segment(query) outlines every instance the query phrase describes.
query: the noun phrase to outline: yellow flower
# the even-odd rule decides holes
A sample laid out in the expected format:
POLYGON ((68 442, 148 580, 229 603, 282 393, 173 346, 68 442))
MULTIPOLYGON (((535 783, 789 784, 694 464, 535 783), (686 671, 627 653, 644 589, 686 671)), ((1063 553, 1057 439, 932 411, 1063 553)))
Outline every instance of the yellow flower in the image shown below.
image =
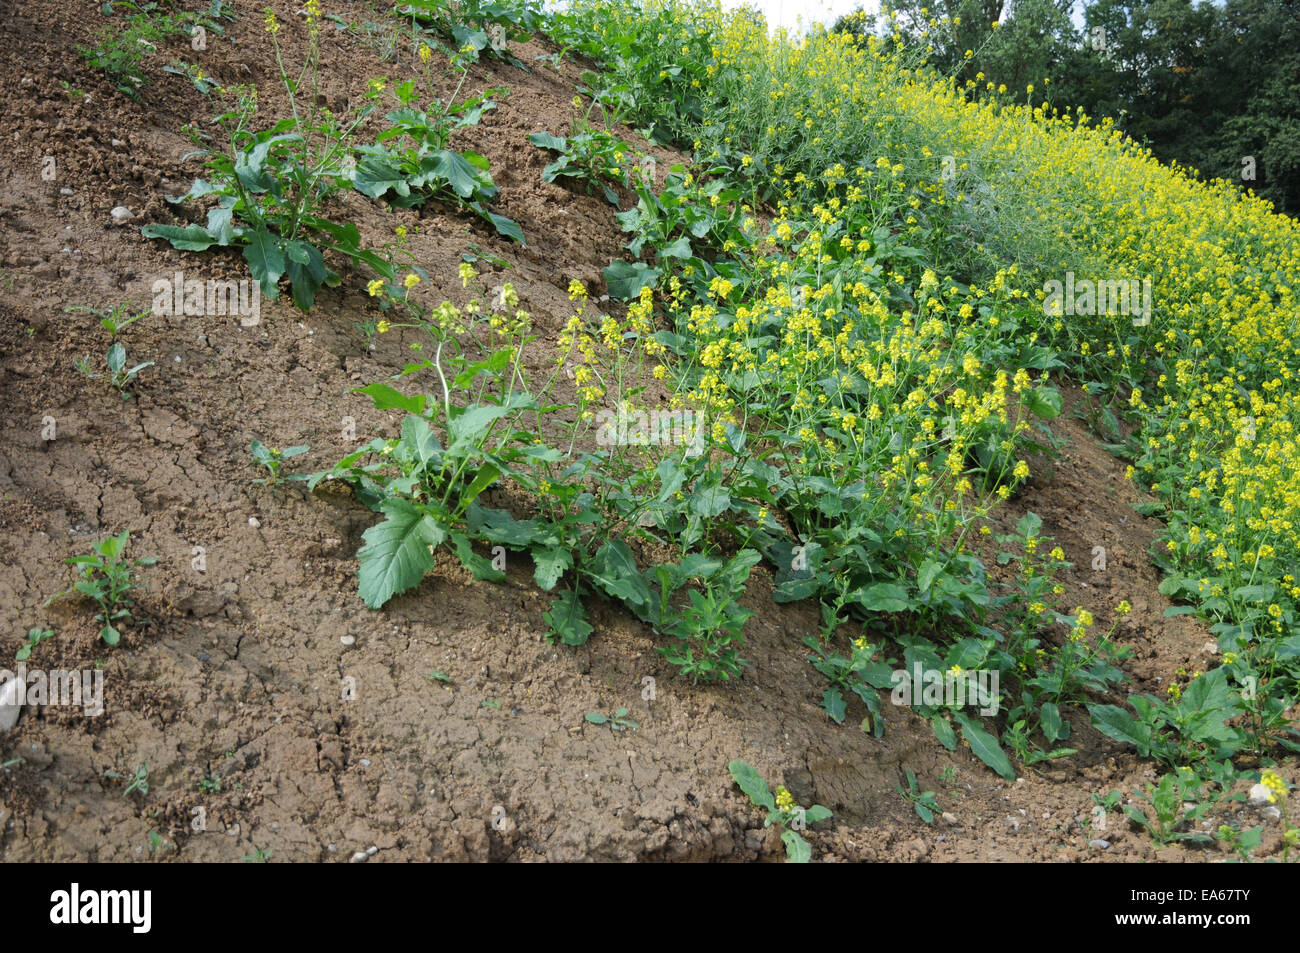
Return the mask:
POLYGON ((380 320, 377 324, 377 331, 380 333, 387 333, 391 327, 390 323, 386 320, 380 320))
POLYGON ((775 802, 778 810, 785 812, 791 811, 795 808, 796 803, 792 795, 784 786, 779 786, 776 791, 775 802))
POLYGON ((380 279, 376 279, 369 282, 367 286, 367 291, 371 297, 377 297, 381 296, 384 288, 384 282, 380 279))
POLYGON ((570 281, 568 288, 568 294, 570 301, 575 300, 584 299, 588 296, 588 292, 584 285, 581 281, 575 279, 570 281))
POLYGON ((403 283, 404 287, 408 290, 414 288, 420 281, 421 279, 415 272, 410 273, 404 278, 403 283))
POLYGON ((458 268, 458 274, 462 281, 462 287, 467 287, 470 280, 479 274, 470 263, 462 262, 458 268))
POLYGON ((1132 605, 1126 600, 1122 600, 1115 609, 1117 615, 1121 617, 1126 617, 1132 612, 1132 605))
POLYGON ((266 31, 270 33, 274 36, 278 33, 279 25, 275 14, 272 9, 268 7, 265 11, 265 16, 264 20, 266 27, 266 31))
POLYGON ((421 43, 419 50, 419 57, 422 62, 428 63, 432 55, 432 50, 427 44, 421 43))
POLYGON ((1277 803, 1286 799, 1288 791, 1287 783, 1280 775, 1269 769, 1265 769, 1261 776, 1261 782, 1269 791, 1268 799, 1270 803, 1277 803))
POLYGON ((396 236, 400 239, 405 239, 407 236, 407 230, 405 226, 399 225, 395 230, 396 236))

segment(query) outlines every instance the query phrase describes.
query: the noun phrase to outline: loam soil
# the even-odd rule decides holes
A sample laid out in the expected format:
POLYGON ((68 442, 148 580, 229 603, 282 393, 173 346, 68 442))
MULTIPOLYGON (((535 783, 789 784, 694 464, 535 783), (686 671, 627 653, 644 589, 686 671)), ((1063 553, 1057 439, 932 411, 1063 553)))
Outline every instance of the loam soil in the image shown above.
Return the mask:
MULTIPOLYGON (((1222 851, 1154 847, 1115 813, 1102 833, 1085 829, 1090 793, 1138 787, 1155 776, 1154 767, 1092 730, 1083 711, 1069 713, 1076 755, 1002 782, 965 748, 948 753, 916 715, 887 706, 884 738, 859 731, 860 701, 837 726, 818 707, 824 686, 800 640, 818 630, 815 606, 773 604, 770 575, 757 569, 747 597, 746 675, 734 685, 694 687, 659 656, 655 634, 616 606, 593 603, 593 637, 580 649, 547 644, 542 616, 549 603, 522 557, 502 585, 477 581, 446 555, 421 586, 373 613, 356 596, 356 552, 374 516, 348 494, 255 484, 249 441, 312 447, 288 466, 300 473, 324 468, 375 433, 392 434, 398 421, 349 389, 392 375, 405 364, 405 340, 389 333, 368 350, 355 324, 374 312, 362 273, 350 272, 307 313, 263 299, 260 326, 242 327, 237 316, 147 316, 123 334, 132 362, 151 360, 129 401, 75 370, 75 358, 103 354, 107 338, 92 316, 65 308, 148 302, 158 277, 245 278, 235 252, 181 253, 138 233, 145 222, 185 222, 186 209, 169 204, 201 169, 182 127, 216 112, 186 79, 160 70, 178 55, 224 83, 256 83, 264 115, 281 115, 285 105, 259 3, 236 0, 241 17, 201 53, 175 39, 145 61, 149 80, 135 104, 73 51, 103 28, 96 3, 35 0, 0 8, 4 160, 0 183, 0 654, 8 661, 34 625, 55 630, 26 663, 33 668, 103 668, 106 711, 94 718, 75 708, 29 708, 0 744, 0 857, 8 861, 236 860, 268 850, 273 860, 344 861, 375 847, 371 860, 781 860, 782 844, 731 782, 726 763, 738 757, 835 816, 807 833, 817 859, 837 861, 1221 861, 1222 851), (115 650, 104 645, 86 602, 45 601, 74 581, 65 559, 126 528, 134 556, 154 555, 133 625, 115 650), (908 767, 948 813, 927 826, 896 791, 908 767), (585 713, 626 707, 640 728, 619 733, 584 721, 585 713), (125 795, 126 777, 147 763, 149 792, 125 795), (121 204, 136 216, 121 226, 108 213, 121 204), (342 437, 343 416, 356 418, 356 442, 342 437), (220 791, 199 789, 207 775, 221 776, 220 791), (643 698, 644 677, 655 678, 654 699, 643 698)), ((557 50, 540 38, 514 50, 530 71, 488 61, 472 69, 466 91, 508 86, 510 95, 456 141, 487 156, 501 193, 495 210, 518 221, 529 241, 524 249, 449 207, 396 212, 353 193, 330 210, 379 246, 405 224, 431 301, 467 299, 455 271, 470 243, 510 267, 481 265, 484 283, 512 280, 545 345, 572 312, 565 288, 574 277, 602 293, 601 268, 622 254, 620 232, 605 199, 540 181, 547 156, 526 141, 531 131, 567 132, 582 64, 566 58, 556 70, 534 59, 557 50)), ((1085 398, 1073 391, 1053 429, 1064 448, 1000 514, 996 532, 1033 510, 1068 555, 1065 604, 1089 606, 1104 630, 1121 598, 1134 606, 1119 628, 1135 690, 1163 691, 1178 668, 1203 669, 1209 634, 1187 616, 1168 619, 1148 554, 1158 525, 1133 511, 1139 495, 1072 410, 1085 398), (1091 570, 1093 546, 1107 548, 1106 571, 1091 570)), ((402 76, 410 65, 381 58, 378 45, 326 24, 321 50, 327 102, 357 102, 371 76, 402 76)), ((275 1, 287 63, 301 62, 307 32, 293 5, 275 1)), ((621 128, 619 135, 659 157, 660 174, 681 158, 621 128)), ((325 12, 365 21, 366 5, 330 2, 325 12)), ((1270 855, 1280 838, 1273 822, 1258 855, 1270 855)))

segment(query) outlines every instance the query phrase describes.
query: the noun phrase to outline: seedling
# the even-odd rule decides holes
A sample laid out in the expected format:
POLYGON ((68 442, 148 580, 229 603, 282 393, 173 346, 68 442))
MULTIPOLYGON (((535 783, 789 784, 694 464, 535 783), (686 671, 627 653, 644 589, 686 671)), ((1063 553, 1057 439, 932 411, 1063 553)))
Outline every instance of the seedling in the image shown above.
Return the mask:
POLYGON ((53 630, 43 630, 38 627, 34 627, 29 632, 28 639, 28 643, 18 649, 15 656, 16 661, 24 661, 30 657, 33 650, 40 642, 53 637, 53 630))
POLYGON ((481 703, 481 707, 489 708, 495 710, 501 710, 502 707, 500 701, 496 699, 486 699, 481 703))
POLYGON ((101 327, 108 331, 112 339, 116 339, 127 327, 149 314, 149 309, 135 313, 131 313, 134 306, 132 302, 128 301, 119 304, 107 311, 89 306, 71 306, 65 309, 65 313, 86 312, 99 317, 101 327))
POLYGON ((779 824, 782 829, 781 839, 786 849, 788 863, 807 863, 812 857, 811 847, 797 831, 804 829, 806 825, 829 819, 833 815, 829 809, 819 804, 805 809, 796 805, 793 797, 785 787, 778 786, 775 798, 767 784, 752 766, 743 761, 736 760, 729 763, 728 768, 735 782, 756 806, 766 809, 768 814, 763 827, 779 824))
POLYGON ((432 671, 426 678, 431 681, 435 681, 447 684, 451 683, 450 677, 445 673, 438 671, 432 671))
POLYGON ((126 368, 126 348, 120 341, 114 341, 110 346, 105 357, 107 375, 95 372, 89 355, 85 355, 79 360, 74 362, 77 369, 87 378, 93 380, 107 377, 112 385, 117 389, 123 400, 130 399, 129 388, 134 382, 140 371, 152 366, 156 362, 148 361, 126 368))
MULTIPOLYGON (((136 792, 147 795, 149 791, 147 761, 139 765, 130 779, 122 794, 124 798, 136 792)), ((107 769, 104 776, 113 779, 126 779, 125 775, 107 769)))
POLYGON ((174 848, 174 843, 166 840, 155 830, 151 830, 148 835, 149 845, 149 850, 151 854, 174 848))
POLYGON ((83 576, 71 589, 57 594, 46 601, 47 606, 56 599, 75 591, 89 597, 99 605, 100 611, 96 617, 103 625, 99 636, 110 646, 117 645, 121 636, 117 626, 121 620, 130 621, 133 602, 127 597, 130 591, 141 586, 134 578, 136 568, 153 565, 157 561, 156 557, 147 557, 128 562, 122 557, 130 541, 129 530, 95 544, 92 553, 68 558, 65 562, 79 567, 83 576))
POLYGON ((639 728, 639 723, 627 718, 628 708, 619 708, 610 715, 606 715, 598 712, 592 712, 585 715, 585 721, 597 725, 608 724, 611 730, 618 732, 630 729, 634 730, 639 728))
POLYGON ((921 792, 914 772, 910 769, 904 769, 908 786, 906 790, 896 784, 896 789, 905 799, 911 803, 918 816, 927 824, 933 823, 935 813, 942 813, 942 809, 937 801, 935 792, 931 791, 921 792))
MULTIPOLYGON (((255 481, 273 486, 278 485, 283 481, 280 474, 283 461, 307 452, 311 448, 307 445, 293 446, 282 450, 270 447, 254 439, 249 446, 254 461, 266 468, 269 475, 267 479, 255 481)), ((291 477, 288 479, 302 479, 302 477, 291 477)))
POLYGON ((206 793, 221 793, 221 788, 222 776, 215 774, 210 774, 202 778, 198 783, 198 787, 201 792, 206 793))
POLYGON ((269 861, 272 855, 272 850, 257 848, 253 855, 247 855, 241 858, 242 861, 247 862, 265 863, 269 861))

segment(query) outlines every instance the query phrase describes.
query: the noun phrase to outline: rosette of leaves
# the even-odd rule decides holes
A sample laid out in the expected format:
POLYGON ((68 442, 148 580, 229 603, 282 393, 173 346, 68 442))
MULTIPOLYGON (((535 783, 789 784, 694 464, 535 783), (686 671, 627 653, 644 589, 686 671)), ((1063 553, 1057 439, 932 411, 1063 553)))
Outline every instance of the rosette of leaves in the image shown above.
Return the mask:
POLYGON ((352 182, 356 189, 370 198, 385 198, 393 205, 405 208, 418 206, 433 198, 448 200, 467 208, 492 225, 498 233, 525 245, 524 233, 514 221, 486 208, 500 193, 491 177, 489 160, 470 150, 459 152, 446 148, 452 131, 477 124, 484 113, 496 107, 488 97, 493 91, 467 100, 440 113, 430 113, 411 104, 417 99, 414 80, 400 84, 396 91, 401 107, 385 116, 390 126, 378 135, 374 145, 362 147, 352 182))

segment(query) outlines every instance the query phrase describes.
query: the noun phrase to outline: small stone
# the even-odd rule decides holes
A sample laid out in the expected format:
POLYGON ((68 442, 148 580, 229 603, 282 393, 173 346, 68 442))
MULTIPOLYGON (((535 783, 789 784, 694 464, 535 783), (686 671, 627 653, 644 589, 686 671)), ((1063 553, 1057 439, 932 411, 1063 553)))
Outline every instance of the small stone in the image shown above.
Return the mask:
POLYGON ((60 194, 66 196, 70 196, 74 194, 73 189, 66 187, 60 188, 60 194))
POLYGON ((250 516, 248 520, 248 525, 253 528, 260 528, 261 525, 259 520, 256 517, 250 516))
POLYGON ((1207 654, 1214 655, 1218 654, 1219 649, 1216 642, 1206 642, 1202 648, 1202 652, 1207 654))
POLYGON ((1281 813, 1280 808, 1274 805, 1269 806, 1264 808, 1262 812, 1268 818, 1275 820, 1281 820, 1281 813))
POLYGON ((957 824, 958 820, 956 816, 950 812, 942 812, 941 818, 946 824, 954 826, 957 824))
POLYGON ((20 714, 25 695, 25 683, 14 676, 5 682, 0 688, 0 732, 7 732, 15 726, 20 714))
POLYGON ((1094 839, 1089 841, 1089 847, 1100 849, 1108 849, 1110 845, 1109 841, 1102 839, 1094 839))
POLYGON ((110 211, 110 215, 114 222, 120 224, 130 220, 135 217, 129 208, 120 205, 115 207, 110 211))
POLYGON ((366 758, 362 758, 359 763, 364 767, 368 767, 372 764, 371 760, 366 758))
POLYGON ((351 858, 351 863, 363 863, 367 862, 370 856, 366 851, 358 851, 353 854, 351 858))
POLYGON ((111 140, 111 146, 116 149, 119 149, 125 146, 125 143, 121 140, 115 138, 111 140))
POLYGON ((347 635, 340 637, 341 644, 345 647, 351 647, 355 645, 356 641, 356 637, 351 635, 347 635))
POLYGON ((1251 788, 1248 796, 1249 802, 1252 806, 1262 806, 1269 803, 1271 794, 1270 789, 1261 783, 1255 785, 1251 788))
POLYGON ((373 845, 367 850, 367 856, 374 856, 378 851, 378 847, 373 845))

